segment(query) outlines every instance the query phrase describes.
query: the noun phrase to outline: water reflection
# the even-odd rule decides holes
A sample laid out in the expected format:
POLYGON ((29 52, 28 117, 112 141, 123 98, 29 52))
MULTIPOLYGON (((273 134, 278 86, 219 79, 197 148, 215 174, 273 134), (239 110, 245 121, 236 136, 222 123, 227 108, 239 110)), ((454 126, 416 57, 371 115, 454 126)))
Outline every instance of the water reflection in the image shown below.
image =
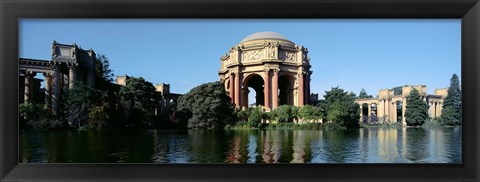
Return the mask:
POLYGON ((461 163, 461 128, 436 128, 432 129, 414 128, 364 128, 356 130, 333 131, 313 130, 249 130, 227 131, 194 130, 182 131, 143 130, 131 131, 89 131, 85 132, 65 131, 38 133, 20 133, 20 162, 25 163, 155 163, 461 163))

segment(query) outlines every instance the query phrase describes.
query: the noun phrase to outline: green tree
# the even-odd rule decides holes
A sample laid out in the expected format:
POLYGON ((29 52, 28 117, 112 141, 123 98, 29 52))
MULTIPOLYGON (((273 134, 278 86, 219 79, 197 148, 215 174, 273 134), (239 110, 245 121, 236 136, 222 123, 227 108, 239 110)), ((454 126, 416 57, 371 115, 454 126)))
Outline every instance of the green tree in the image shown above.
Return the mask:
POLYGON ((442 124, 449 125, 461 125, 462 121, 461 104, 461 93, 458 76, 455 74, 453 74, 450 80, 450 86, 448 89, 448 93, 443 104, 443 107, 441 116, 441 120, 442 124))
POLYGON ((89 111, 93 106, 101 104, 104 100, 105 96, 105 93, 88 86, 82 83, 76 83, 74 87, 70 89, 64 94, 63 101, 63 106, 65 110, 65 115, 67 119, 69 124, 74 127, 80 127, 88 123, 88 119, 89 111))
POLYGON ((248 122, 251 127, 255 127, 259 125, 261 122, 263 118, 264 113, 261 107, 255 107, 248 110, 252 110, 251 111, 248 117, 248 122))
POLYGON ((178 101, 177 110, 188 110, 192 112, 192 117, 188 119, 188 128, 207 128, 212 129, 223 128, 225 124, 230 124, 234 121, 235 117, 234 106, 230 103, 230 98, 226 92, 224 86, 221 82, 213 82, 209 83, 202 84, 192 89, 187 93, 179 98, 178 101))
POLYGON ((246 108, 248 109, 238 110, 237 115, 238 120, 242 122, 247 122, 250 115, 252 109, 250 108, 246 108))
POLYGON ((373 98, 373 96, 372 95, 368 95, 366 91, 362 88, 362 89, 359 94, 358 98, 373 98))
POLYGON ((347 92, 337 87, 332 87, 331 91, 326 91, 324 97, 325 101, 324 105, 326 114, 326 120, 334 122, 342 126, 349 128, 359 128, 360 110, 359 105, 355 101, 355 94, 347 92))
POLYGON ((110 67, 109 59, 105 56, 107 55, 99 54, 96 58, 95 63, 96 77, 105 82, 112 82, 114 77, 113 70, 112 70, 108 67, 110 67))
POLYGON ((304 106, 299 108, 298 115, 298 117, 303 119, 306 120, 314 120, 321 119, 323 116, 323 114, 320 107, 316 107, 311 105, 306 105, 304 106))
POLYGON ((407 125, 414 126, 418 126, 423 124, 428 118, 428 107, 424 101, 422 100, 420 95, 417 89, 413 88, 410 93, 406 98, 406 106, 405 117, 407 125))
POLYGON ((133 77, 126 81, 126 85, 120 88, 119 94, 121 102, 125 109, 126 118, 127 122, 127 126, 139 127, 152 126, 155 118, 154 116, 157 97, 155 93, 155 88, 151 82, 145 81, 145 79, 141 77, 137 78, 133 77))
POLYGON ((282 105, 276 108, 272 111, 275 119, 279 122, 281 123, 288 122, 293 122, 294 119, 298 117, 298 107, 290 105, 282 105))

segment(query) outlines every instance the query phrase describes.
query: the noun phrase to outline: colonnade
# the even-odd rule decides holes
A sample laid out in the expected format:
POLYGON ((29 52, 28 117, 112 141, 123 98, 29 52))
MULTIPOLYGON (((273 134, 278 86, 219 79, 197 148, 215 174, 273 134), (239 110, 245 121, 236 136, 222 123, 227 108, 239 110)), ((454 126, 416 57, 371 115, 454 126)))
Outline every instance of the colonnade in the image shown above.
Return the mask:
MULTIPOLYGON (((45 97, 45 103, 48 108, 51 109, 53 114, 57 115, 59 111, 59 107, 60 96, 62 91, 63 85, 67 85, 62 80, 65 75, 61 73, 61 64, 54 62, 49 62, 51 69, 34 69, 30 70, 25 68, 24 87, 24 103, 27 104, 32 102, 34 93, 36 89, 34 86, 34 79, 37 73, 41 73, 44 77, 45 85, 45 89, 44 93, 45 97)), ((75 86, 76 78, 76 70, 77 64, 71 63, 67 64, 68 71, 68 88, 70 89, 75 86)))
MULTIPOLYGON (((280 68, 265 68, 263 72, 254 72, 259 75, 262 74, 263 83, 263 90, 261 90, 263 95, 264 106, 266 110, 270 110, 279 107, 279 82, 280 68)), ((237 70, 232 70, 229 75, 229 94, 231 98, 231 102, 235 104, 236 107, 248 107, 248 86, 245 82, 244 84, 245 74, 237 70)), ((292 103, 297 106, 302 106, 308 103, 309 96, 310 90, 310 75, 302 70, 298 70, 297 74, 289 72, 282 72, 283 74, 296 75, 294 76, 297 80, 297 85, 293 84, 293 90, 297 89, 297 94, 293 94, 293 97, 297 97, 296 102, 292 103)))
MULTIPOLYGON (((405 115, 406 109, 406 105, 407 105, 405 97, 393 97, 395 98, 385 99, 372 98, 366 99, 357 99, 356 101, 360 106, 360 113, 361 121, 364 121, 365 119, 363 114, 364 104, 368 104, 368 114, 366 115, 369 119, 371 117, 373 112, 372 105, 376 105, 376 113, 375 113, 378 118, 378 122, 382 123, 385 122, 389 122, 393 123, 398 121, 398 109, 400 102, 402 108, 401 115, 403 125, 406 125, 405 115)), ((429 105, 428 112, 430 118, 436 118, 441 116, 442 108, 443 103, 441 98, 429 98, 423 97, 422 99, 429 105)))

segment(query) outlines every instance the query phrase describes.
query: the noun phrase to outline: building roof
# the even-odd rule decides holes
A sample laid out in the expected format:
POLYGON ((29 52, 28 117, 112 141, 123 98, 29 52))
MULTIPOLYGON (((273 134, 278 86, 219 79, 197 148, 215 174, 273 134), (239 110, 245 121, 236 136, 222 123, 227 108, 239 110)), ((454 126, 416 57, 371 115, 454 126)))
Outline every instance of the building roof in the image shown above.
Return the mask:
POLYGON ((241 42, 244 42, 252 40, 263 39, 277 39, 289 41, 284 35, 274 32, 264 31, 266 32, 259 32, 251 34, 244 38, 241 42))

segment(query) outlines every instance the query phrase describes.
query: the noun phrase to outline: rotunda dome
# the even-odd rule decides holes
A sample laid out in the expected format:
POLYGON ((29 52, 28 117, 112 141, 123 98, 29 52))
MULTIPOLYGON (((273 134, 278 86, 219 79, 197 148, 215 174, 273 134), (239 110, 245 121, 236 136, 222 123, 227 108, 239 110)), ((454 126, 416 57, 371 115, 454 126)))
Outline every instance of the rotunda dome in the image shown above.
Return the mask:
POLYGON ((277 39, 289 41, 284 35, 274 32, 264 31, 266 32, 259 32, 251 34, 244 38, 241 42, 252 41, 250 40, 267 39, 277 39))

